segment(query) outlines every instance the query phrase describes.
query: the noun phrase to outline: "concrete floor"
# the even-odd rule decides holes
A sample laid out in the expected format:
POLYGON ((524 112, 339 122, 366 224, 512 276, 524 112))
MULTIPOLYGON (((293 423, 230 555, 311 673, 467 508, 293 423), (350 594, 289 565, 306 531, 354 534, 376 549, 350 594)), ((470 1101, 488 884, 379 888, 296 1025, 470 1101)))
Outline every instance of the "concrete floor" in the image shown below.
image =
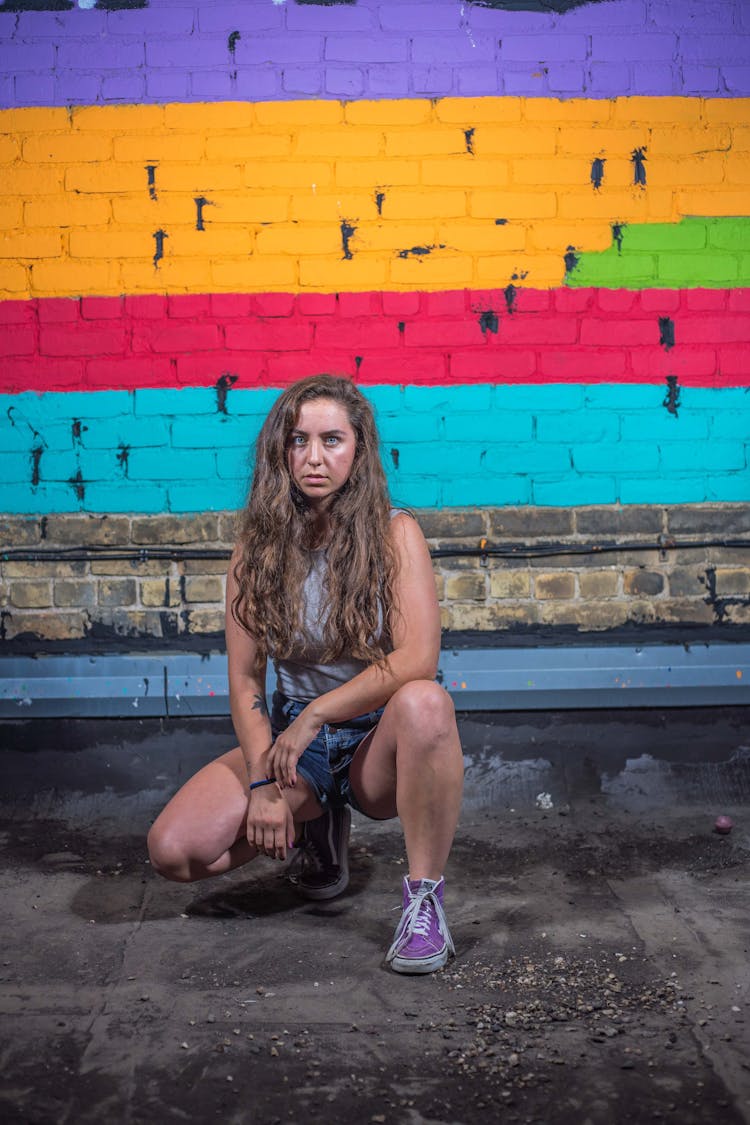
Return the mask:
POLYGON ((395 927, 404 859, 399 827, 354 818, 351 889, 330 904, 300 902, 281 869, 267 859, 215 881, 192 886, 168 885, 149 870, 143 840, 147 825, 180 780, 232 738, 227 722, 19 723, 2 726, 4 782, 0 884, 5 922, 0 977, 2 1028, 0 1111, 5 1122, 301 1122, 305 1120, 429 1123, 518 1122, 611 1124, 615 1122, 750 1123, 750 919, 750 709, 461 716, 467 767, 466 800, 447 877, 447 909, 458 955, 443 972, 424 978, 396 976, 381 963, 395 927), (736 826, 728 836, 712 830, 718 813, 730 814, 736 826))

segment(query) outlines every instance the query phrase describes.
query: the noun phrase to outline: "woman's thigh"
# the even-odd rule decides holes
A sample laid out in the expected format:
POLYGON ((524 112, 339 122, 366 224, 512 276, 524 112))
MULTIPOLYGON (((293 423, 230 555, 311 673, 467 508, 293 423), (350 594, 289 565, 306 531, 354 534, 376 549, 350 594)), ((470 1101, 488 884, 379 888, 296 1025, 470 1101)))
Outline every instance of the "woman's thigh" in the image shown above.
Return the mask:
POLYGON ((357 804, 363 813, 377 819, 389 819, 397 816, 396 797, 396 731, 394 721, 387 707, 376 728, 368 734, 359 745, 349 768, 349 781, 357 804))
MULTIPOLYGON (((149 839, 167 850, 206 864, 211 863, 245 835, 249 800, 246 769, 241 749, 236 747, 203 767, 185 783, 171 799, 152 826, 149 839)), ((284 791, 295 818, 306 819, 319 814, 320 810, 305 781, 300 778, 295 789, 284 791)))
POLYGON ((171 799, 156 820, 149 835, 151 841, 158 840, 161 846, 208 864, 233 845, 244 832, 248 806, 247 776, 241 749, 237 747, 203 767, 185 783, 171 799))

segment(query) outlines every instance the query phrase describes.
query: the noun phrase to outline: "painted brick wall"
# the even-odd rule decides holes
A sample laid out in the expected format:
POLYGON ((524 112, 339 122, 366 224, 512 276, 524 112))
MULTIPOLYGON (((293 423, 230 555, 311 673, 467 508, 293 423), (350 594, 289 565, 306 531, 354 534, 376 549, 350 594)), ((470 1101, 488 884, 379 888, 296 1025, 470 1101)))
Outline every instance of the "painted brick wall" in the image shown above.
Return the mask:
POLYGON ((172 0, 140 7, 14 3, 0 6, 0 176, 0 511, 8 515, 0 574, 0 634, 13 643, 216 634, 221 559, 137 559, 142 521, 166 552, 192 542, 197 520, 214 520, 205 550, 224 551, 230 511, 243 502, 252 439, 278 388, 299 376, 326 369, 357 379, 377 408, 390 484, 397 501, 417 508, 434 541, 502 547, 525 527, 530 549, 573 539, 588 559, 436 561, 445 625, 451 629, 617 629, 629 624, 737 629, 747 621, 750 575, 742 540, 750 498, 750 215, 750 16, 741 0, 534 2, 196 2, 172 0), (117 544, 136 559, 95 560, 91 527, 119 528, 117 544), (655 550, 596 555, 618 535, 655 550), (673 516, 690 546, 655 551, 672 533, 673 516), (84 558, 64 564, 48 556, 78 547, 84 558))

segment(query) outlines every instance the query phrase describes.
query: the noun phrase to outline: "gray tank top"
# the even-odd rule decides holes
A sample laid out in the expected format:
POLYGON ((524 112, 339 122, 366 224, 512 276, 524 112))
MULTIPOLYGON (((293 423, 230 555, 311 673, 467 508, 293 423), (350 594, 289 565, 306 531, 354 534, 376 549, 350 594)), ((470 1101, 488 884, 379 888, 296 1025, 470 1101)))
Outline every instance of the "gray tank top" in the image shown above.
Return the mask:
MULTIPOLYGON (((277 689, 290 699, 306 703, 350 680, 369 665, 362 661, 345 657, 333 663, 324 664, 319 661, 323 650, 323 635, 325 622, 321 615, 321 608, 324 602, 326 567, 325 547, 310 552, 311 565, 303 589, 303 618, 305 630, 310 639, 307 644, 299 637, 299 646, 288 659, 273 659, 277 682, 277 689)), ((402 509, 391 509, 391 518, 400 513, 402 509)))

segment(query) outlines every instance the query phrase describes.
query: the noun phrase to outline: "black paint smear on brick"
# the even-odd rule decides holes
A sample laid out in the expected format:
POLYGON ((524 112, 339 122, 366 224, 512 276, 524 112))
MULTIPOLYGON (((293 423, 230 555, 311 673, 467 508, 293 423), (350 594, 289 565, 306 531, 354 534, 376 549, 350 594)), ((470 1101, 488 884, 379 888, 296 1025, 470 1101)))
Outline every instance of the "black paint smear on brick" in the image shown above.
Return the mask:
POLYGON ((385 192, 381 191, 377 191, 375 197, 376 207, 379 215, 382 215, 382 209, 383 203, 385 199, 385 192))
POLYGON ((89 428, 88 427, 84 427, 80 419, 73 419, 72 424, 72 440, 74 445, 81 445, 82 441, 82 433, 89 428))
POLYGON ((644 148, 639 148, 634 150, 631 157, 633 164, 634 185, 646 186, 646 172, 645 167, 646 157, 644 148))
POLYGON ((505 300, 508 313, 512 315, 514 313, 515 303, 517 292, 516 288, 511 284, 509 284, 504 291, 505 300))
POLYGON ((11 11, 63 11, 73 9, 74 5, 73 0, 7 0, 0 11, 4 12, 11 11))
POLYGON ((340 226, 342 241, 343 255, 344 259, 350 260, 354 257, 350 247, 349 242, 356 232, 357 227, 342 219, 340 226))
MULTIPOLYGON (((138 650, 163 654, 165 637, 170 637, 170 651, 197 653, 205 660, 217 651, 224 651, 224 630, 208 634, 193 634, 165 628, 163 619, 175 620, 175 614, 160 610, 159 615, 162 620, 162 636, 153 636, 134 629, 128 631, 92 621, 85 626, 86 632, 82 639, 44 640, 44 653, 90 656, 92 651, 105 653, 133 651, 133 637, 137 638, 138 650)), ((750 626, 733 622, 728 619, 720 624, 682 624, 675 626, 660 621, 652 625, 630 624, 607 629, 595 634, 596 643, 624 644, 674 643, 679 645, 704 644, 709 640, 750 642, 750 626)), ((444 646, 474 649, 490 647, 507 648, 509 643, 507 631, 458 631, 446 630, 442 633, 444 646)), ((575 625, 555 626, 545 626, 545 641, 554 646, 591 644, 591 635, 575 625)), ((9 652, 39 656, 40 638, 30 631, 15 636, 9 643, 9 652)), ((519 623, 513 630, 513 646, 526 649, 539 646, 539 625, 523 625, 519 623)))
POLYGON ((528 271, 521 271, 520 274, 517 272, 515 272, 511 275, 513 280, 521 280, 525 279, 528 275, 528 271))
POLYGON ((590 174, 592 183, 595 189, 600 189, 604 176, 604 168, 605 160, 601 158, 597 157, 592 162, 591 170, 590 174))
POLYGON ((602 2, 604 0, 469 0, 470 5, 500 10, 562 13, 582 6, 602 2))
POLYGON ((7 0, 0 9, 0 12, 11 11, 62 11, 74 9, 75 5, 74 0, 7 0))
POLYGON ((675 374, 666 376, 667 387, 667 391, 664 399, 662 405, 665 406, 668 412, 676 416, 678 415, 678 409, 680 405, 680 388, 678 382, 678 378, 675 374))
POLYGON ((74 476, 68 479, 67 483, 72 487, 78 500, 83 502, 85 498, 85 485, 80 468, 79 468, 74 476))
POLYGON ((391 448, 390 453, 394 467, 397 471, 399 467, 400 454, 399 450, 396 448, 391 448))
POLYGON ((354 360, 355 358, 355 365, 358 374, 360 368, 363 361, 363 357, 361 356, 355 355, 354 360))
POLYGON ((569 274, 576 268, 579 263, 579 256, 577 255, 573 246, 568 246, 564 257, 565 273, 569 274))
POLYGON ((176 613, 172 612, 159 612, 159 618, 162 638, 176 639, 180 633, 179 626, 179 619, 176 613))
POLYGON ((673 320, 668 317, 659 317, 660 344, 667 350, 671 349, 675 344, 675 328, 673 320))
POLYGON ((127 9, 141 9, 149 6, 149 0, 97 0, 95 7, 100 10, 113 11, 127 9))
POLYGON ((467 152, 474 155, 473 142, 475 128, 472 127, 464 130, 465 143, 467 152))
POLYGON ((405 331, 405 323, 404 321, 400 321, 399 323, 398 321, 398 329, 401 334, 405 331))
POLYGON ((179 576, 178 585, 180 601, 184 603, 186 600, 186 576, 183 574, 179 576))
POLYGON ((508 221, 506 218, 496 218, 494 221, 495 225, 497 225, 502 226, 507 225, 508 221))
POLYGON ((164 255, 164 242, 168 235, 163 230, 159 230, 154 233, 155 245, 155 252, 153 258, 154 267, 158 268, 158 264, 164 255))
POLYGON ((0 612, 0 639, 5 640, 7 636, 7 631, 6 622, 8 619, 12 619, 12 615, 10 611, 4 610, 0 612))
POLYGON ((499 326, 499 322, 496 313, 492 310, 487 310, 481 313, 479 320, 479 324, 482 331, 485 335, 489 332, 497 334, 499 326))
POLYGON ((124 476, 128 477, 130 446, 122 443, 118 447, 118 451, 116 456, 122 470, 124 476))
POLYGON ((411 256, 424 256, 430 254, 433 250, 445 248, 445 244, 436 244, 438 245, 424 246, 416 246, 411 248, 398 251, 398 258, 407 258, 411 256))
POLYGON ((714 614, 714 624, 721 625, 731 623, 727 616, 727 609, 734 605, 747 606, 750 602, 749 597, 728 596, 722 597, 717 594, 716 568, 708 567, 705 572, 705 578, 699 576, 699 580, 706 586, 707 596, 703 599, 705 604, 709 605, 712 609, 714 614))
POLYGON ((239 31, 235 30, 229 36, 227 45, 230 53, 234 58, 237 42, 241 39, 241 35, 239 31))
POLYGON ((38 487, 40 480, 40 461, 45 448, 40 444, 35 446, 31 450, 31 463, 32 467, 31 482, 33 488, 38 487))
POLYGON ((205 231, 205 227, 203 211, 204 207, 211 205, 211 201, 202 196, 200 197, 195 197, 194 200, 197 212, 196 217, 196 230, 201 231, 205 231))
POLYGON ((146 165, 148 187, 149 191, 149 195, 152 200, 156 200, 157 196, 155 182, 156 165, 146 165))
POLYGON ((612 225, 612 231, 613 239, 617 245, 618 253, 622 253, 622 246, 625 224, 620 224, 616 223, 612 225))
POLYGON ((228 392, 238 380, 238 376, 229 373, 225 373, 220 376, 215 386, 217 401, 217 412, 227 414, 227 400, 228 392))
POLYGON ((41 517, 40 522, 40 538, 43 542, 47 537, 47 532, 48 518, 46 515, 41 517))

